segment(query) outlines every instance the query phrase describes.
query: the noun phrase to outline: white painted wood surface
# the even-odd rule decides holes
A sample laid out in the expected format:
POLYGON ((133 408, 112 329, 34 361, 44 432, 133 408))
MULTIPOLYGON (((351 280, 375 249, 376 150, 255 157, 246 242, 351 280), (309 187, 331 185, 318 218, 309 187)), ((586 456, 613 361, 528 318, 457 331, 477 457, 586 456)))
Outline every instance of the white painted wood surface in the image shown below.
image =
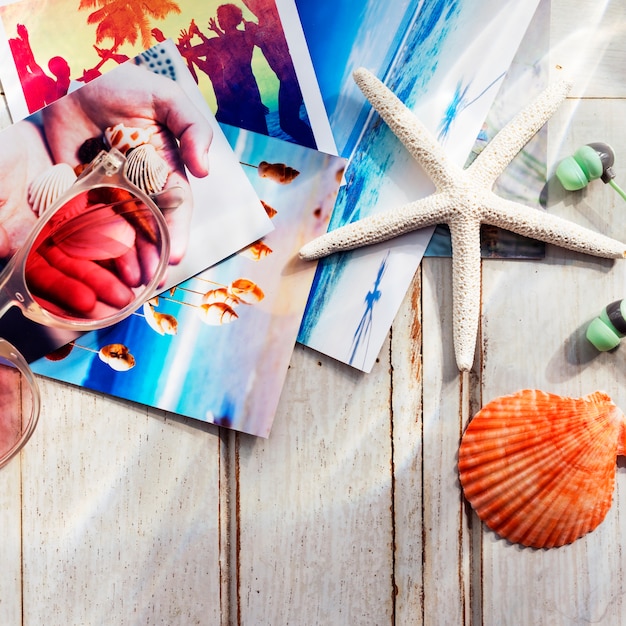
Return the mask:
MULTIPOLYGON (((456 454, 463 427, 483 401, 530 386, 573 396, 603 388, 626 410, 626 351, 596 355, 582 338, 586 323, 611 301, 626 296, 626 262, 605 262, 549 247, 545 261, 484 261, 483 265, 483 319, 476 365, 468 377, 456 371, 451 342, 451 267, 448 259, 425 259, 371 375, 364 375, 299 346, 295 350, 271 438, 262 441, 42 379, 43 413, 37 431, 21 456, 0 471, 0 520, 2 555, 0 574, 0 625, 6 626, 194 624, 307 625, 354 624, 621 625, 626 623, 625 579, 626 491, 624 464, 619 462, 614 506, 598 530, 568 547, 547 551, 518 548, 484 529, 462 501, 456 470, 456 454)), ((618 181, 626 184, 626 1, 553 0, 551 60, 577 70, 575 90, 549 124, 549 158, 551 166, 585 142, 605 139, 616 148, 618 181)), ((566 195, 551 184, 550 210, 626 241, 625 204, 612 190, 596 181, 585 191, 566 195)))

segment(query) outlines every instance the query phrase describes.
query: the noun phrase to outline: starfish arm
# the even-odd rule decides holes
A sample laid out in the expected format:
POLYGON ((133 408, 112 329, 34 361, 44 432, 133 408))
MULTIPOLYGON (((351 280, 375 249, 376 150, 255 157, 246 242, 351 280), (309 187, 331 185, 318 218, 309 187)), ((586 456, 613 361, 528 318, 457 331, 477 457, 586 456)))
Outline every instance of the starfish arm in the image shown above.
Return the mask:
POLYGON ((363 68, 358 68, 353 74, 355 81, 367 99, 393 132, 422 167, 434 183, 438 190, 444 189, 454 184, 460 169, 447 155, 441 146, 428 130, 406 106, 379 80, 370 72, 363 68))
POLYGON ((385 241, 417 229, 445 222, 448 216, 448 198, 442 194, 436 194, 391 210, 369 216, 331 231, 305 244, 299 251, 299 255, 302 259, 309 260, 318 259, 340 251, 345 251, 385 241))
POLYGON ((474 161, 468 169, 475 176, 480 178, 485 187, 491 188, 497 179, 512 160, 526 144, 541 128, 551 117, 566 97, 571 88, 571 83, 560 79, 551 84, 532 102, 499 131, 474 161))
POLYGON ((492 194, 492 207, 483 214, 483 222, 514 232, 518 234, 575 251, 599 257, 610 258, 626 258, 626 244, 591 230, 565 219, 542 210, 529 207, 504 199, 492 194))
POLYGON ((480 311, 481 269, 480 226, 477 221, 467 220, 455 220, 450 226, 452 249, 453 325, 453 337, 455 354, 458 370, 463 371, 469 371, 473 363, 479 324, 480 311))

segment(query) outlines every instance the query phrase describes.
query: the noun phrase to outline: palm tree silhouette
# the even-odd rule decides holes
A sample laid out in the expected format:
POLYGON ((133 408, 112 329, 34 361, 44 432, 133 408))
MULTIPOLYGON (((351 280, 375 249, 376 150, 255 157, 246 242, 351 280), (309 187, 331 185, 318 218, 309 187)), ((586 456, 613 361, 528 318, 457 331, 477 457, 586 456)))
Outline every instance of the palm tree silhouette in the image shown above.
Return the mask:
POLYGON ((353 336, 350 357, 348 363, 353 366, 360 348, 363 352, 362 364, 365 365, 369 348, 370 337, 373 324, 373 318, 374 308, 382 296, 382 292, 380 286, 383 277, 387 268, 387 264, 390 253, 388 250, 380 264, 372 289, 368 291, 364 299, 365 309, 361 319, 353 336))
POLYGON ((140 2, 128 2, 128 0, 80 0, 79 10, 97 9, 88 15, 87 24, 97 24, 96 33, 96 45, 107 39, 113 39, 113 45, 109 51, 114 52, 125 43, 135 45, 140 37, 143 49, 149 48, 151 44, 151 32, 152 26, 149 19, 162 20, 170 13, 182 13, 179 5, 172 0, 144 0, 140 2))

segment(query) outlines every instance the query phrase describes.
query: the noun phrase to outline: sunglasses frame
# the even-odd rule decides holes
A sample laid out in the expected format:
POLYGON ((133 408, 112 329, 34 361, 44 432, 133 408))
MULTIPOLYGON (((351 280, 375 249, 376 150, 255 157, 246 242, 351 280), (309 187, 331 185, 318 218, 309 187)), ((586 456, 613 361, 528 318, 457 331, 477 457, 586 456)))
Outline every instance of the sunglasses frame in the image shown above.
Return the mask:
MULTIPOLYGON (((128 316, 155 292, 164 276, 169 263, 170 249, 169 231, 163 214, 151 197, 131 182, 125 174, 126 158, 119 150, 113 149, 100 152, 81 174, 73 185, 52 204, 40 217, 25 241, 9 261, 0 275, 0 318, 13 306, 19 307, 25 317, 47 327, 72 330, 82 332, 100 329, 115 324, 128 316), (28 288, 25 272, 26 261, 36 239, 49 220, 72 199, 83 192, 102 187, 112 187, 127 191, 135 196, 152 211, 161 244, 161 252, 158 265, 152 277, 143 289, 145 297, 139 296, 125 307, 102 319, 66 319, 53 314, 37 303, 28 288)), ((27 443, 38 422, 41 400, 39 388, 34 375, 27 362, 17 349, 7 340, 0 338, 0 362, 15 368, 30 387, 32 398, 31 414, 20 437, 11 448, 0 454, 0 467, 6 465, 27 443)))

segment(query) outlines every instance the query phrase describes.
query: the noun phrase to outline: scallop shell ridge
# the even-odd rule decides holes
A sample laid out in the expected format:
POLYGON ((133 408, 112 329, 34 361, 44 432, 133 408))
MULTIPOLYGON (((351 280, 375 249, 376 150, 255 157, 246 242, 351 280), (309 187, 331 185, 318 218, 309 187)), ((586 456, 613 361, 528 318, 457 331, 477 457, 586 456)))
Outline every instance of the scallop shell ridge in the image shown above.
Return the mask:
POLYGON ((625 451, 626 417, 605 393, 597 392, 581 398, 568 398, 538 390, 523 390, 514 394, 497 398, 483 407, 470 422, 463 436, 459 452, 459 475, 465 496, 484 523, 502 537, 522 545, 546 548, 568 544, 594 529, 602 522, 611 506, 615 482, 616 457, 625 451))
POLYGON ((48 168, 42 172, 35 178, 31 182, 28 189, 28 202, 35 213, 38 217, 48 208, 64 193, 73 185, 77 178, 73 169, 69 164, 63 163, 58 163, 48 168))
POLYGON ((160 191, 164 188, 169 172, 169 167, 165 160, 159 155, 154 147, 150 144, 144 144, 134 148, 128 152, 127 156, 126 173, 129 179, 138 187, 148 194, 156 193, 160 191))

